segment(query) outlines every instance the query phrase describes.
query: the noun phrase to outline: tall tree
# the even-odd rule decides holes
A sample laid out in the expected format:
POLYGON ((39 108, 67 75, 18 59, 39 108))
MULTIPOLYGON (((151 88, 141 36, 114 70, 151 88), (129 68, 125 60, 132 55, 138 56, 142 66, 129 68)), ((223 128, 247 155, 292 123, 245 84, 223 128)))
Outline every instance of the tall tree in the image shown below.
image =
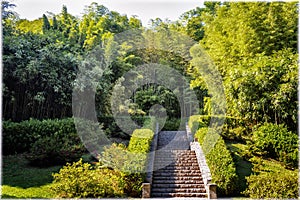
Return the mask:
POLYGON ((42 26, 43 32, 44 34, 48 32, 49 31, 51 26, 50 27, 50 23, 47 16, 44 14, 43 15, 43 28, 42 26))

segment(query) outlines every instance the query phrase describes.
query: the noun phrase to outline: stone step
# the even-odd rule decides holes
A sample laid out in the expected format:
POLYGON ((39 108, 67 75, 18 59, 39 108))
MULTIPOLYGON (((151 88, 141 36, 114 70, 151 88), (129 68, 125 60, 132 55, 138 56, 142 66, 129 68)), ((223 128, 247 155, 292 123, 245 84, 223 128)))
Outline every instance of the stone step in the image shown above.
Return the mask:
POLYGON ((156 151, 156 156, 163 156, 167 155, 176 156, 191 155, 193 156, 197 154, 193 153, 165 153, 161 152, 157 153, 156 151))
POLYGON ((153 184, 204 184, 203 180, 189 180, 191 179, 185 180, 178 180, 172 179, 174 180, 160 179, 153 179, 153 184))
POLYGON ((190 170, 194 171, 196 170, 200 170, 198 166, 183 166, 169 165, 170 166, 165 166, 165 167, 158 170, 156 171, 167 170, 190 170))
POLYGON ((171 183, 167 184, 161 183, 159 184, 152 184, 152 188, 204 188, 204 185, 202 184, 169 184, 171 183))
POLYGON ((206 198, 207 196, 207 194, 205 193, 151 193, 151 197, 193 197, 206 198))
POLYGON ((158 157, 161 156, 165 156, 166 155, 175 157, 176 155, 176 157, 181 156, 194 156, 197 154, 193 153, 163 153, 162 152, 154 154, 158 157))
POLYGON ((168 168, 164 167, 166 168, 162 168, 153 172, 154 173, 159 172, 157 173, 162 172, 177 173, 187 173, 196 172, 200 172, 199 167, 196 167, 195 165, 194 169, 191 169, 191 167, 188 167, 188 169, 185 168, 188 166, 179 166, 173 165, 175 166, 168 166, 168 168))
POLYGON ((185 161, 194 162, 198 162, 197 159, 190 159, 176 158, 168 158, 162 159, 164 158, 158 158, 160 159, 155 159, 155 162, 159 163, 160 162, 164 162, 168 161, 166 162, 174 161, 172 162, 177 161, 182 161, 187 162, 185 161))
POLYGON ((169 149, 171 150, 162 151, 162 150, 157 153, 165 152, 178 153, 183 153, 196 152, 192 150, 183 150, 169 149))
POLYGON ((166 159, 160 158, 156 158, 155 160, 156 162, 171 161, 184 161, 197 162, 197 158, 191 158, 193 157, 187 158, 182 158, 178 157, 176 158, 164 158, 166 159))
POLYGON ((201 172, 187 172, 189 173, 185 172, 171 172, 167 171, 165 172, 157 172, 152 175, 155 176, 162 176, 166 177, 170 176, 174 177, 175 176, 189 176, 187 177, 194 176, 200 176, 201 178, 201 172))
POLYGON ((157 163, 153 166, 165 166, 169 165, 178 166, 197 166, 198 164, 197 162, 181 161, 166 161, 158 163, 157 163))
POLYGON ((158 152, 160 153, 156 152, 156 156, 163 156, 167 155, 172 156, 188 156, 186 155, 190 156, 194 156, 197 154, 193 153, 172 153, 164 152, 166 153, 162 152, 158 152))
POLYGON ((167 151, 174 150, 175 149, 179 151, 180 150, 189 150, 190 147, 189 146, 181 147, 175 146, 177 147, 168 147, 170 146, 166 147, 166 145, 162 145, 164 146, 158 146, 157 149, 159 151, 167 151))
POLYGON ((204 193, 206 192, 204 188, 171 188, 165 187, 167 188, 152 188, 152 193, 175 193, 173 192, 180 193, 204 193))
POLYGON ((154 171, 153 174, 158 175, 162 173, 174 174, 178 174, 178 173, 182 174, 183 173, 190 174, 194 173, 201 174, 200 170, 193 170, 195 171, 189 170, 177 170, 179 169, 174 170, 164 169, 159 169, 161 170, 154 171))
POLYGON ((153 178, 155 181, 158 180, 167 180, 171 181, 184 180, 199 181, 202 181, 203 180, 201 176, 153 176, 153 178))
POLYGON ((161 157, 155 157, 155 161, 158 162, 162 162, 167 160, 168 161, 177 161, 175 160, 182 161, 197 161, 197 158, 195 157, 168 157, 166 156, 165 158, 161 157))
POLYGON ((207 196, 202 177, 197 160, 195 151, 191 151, 190 148, 185 131, 163 131, 159 133, 158 142, 158 150, 155 154, 154 166, 153 179, 151 193, 151 197, 159 197, 163 198, 172 197, 191 197, 206 198, 207 196))

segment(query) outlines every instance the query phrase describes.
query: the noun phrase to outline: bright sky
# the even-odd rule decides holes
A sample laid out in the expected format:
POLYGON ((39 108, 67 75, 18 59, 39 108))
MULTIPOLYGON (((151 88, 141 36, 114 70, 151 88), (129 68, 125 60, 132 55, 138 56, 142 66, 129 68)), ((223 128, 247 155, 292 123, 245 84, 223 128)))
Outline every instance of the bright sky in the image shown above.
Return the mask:
POLYGON ((127 16, 137 15, 142 21, 143 25, 147 25, 150 19, 154 19, 158 17, 164 20, 167 18, 173 21, 178 19, 180 15, 187 11, 203 5, 203 0, 138 0, 12 0, 11 2, 18 6, 14 9, 20 16, 23 20, 25 18, 30 20, 39 18, 48 11, 57 14, 61 12, 63 5, 66 5, 69 13, 76 16, 81 16, 85 6, 89 5, 93 2, 97 2, 98 4, 102 4, 110 10, 116 11, 122 14, 127 14, 127 16))

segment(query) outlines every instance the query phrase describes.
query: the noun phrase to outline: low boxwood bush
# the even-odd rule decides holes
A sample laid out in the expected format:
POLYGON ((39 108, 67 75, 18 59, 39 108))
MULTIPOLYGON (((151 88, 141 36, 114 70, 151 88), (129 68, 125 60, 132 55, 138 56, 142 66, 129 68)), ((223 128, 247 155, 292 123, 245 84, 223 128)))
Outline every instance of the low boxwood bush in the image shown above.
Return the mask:
POLYGON ((237 182, 238 178, 234 162, 229 150, 228 150, 224 141, 221 136, 215 135, 214 136, 213 129, 207 128, 201 128, 196 132, 195 136, 202 147, 206 158, 207 163, 210 169, 212 177, 212 181, 217 184, 217 192, 219 196, 231 196, 236 194, 237 190, 237 182), (216 140, 216 143, 213 141, 216 140))
POLYGON ((298 199, 298 173, 295 171, 283 170, 280 172, 263 172, 258 174, 254 174, 246 178, 248 187, 243 193, 251 198, 258 199, 266 198, 279 199, 298 199))
POLYGON ((266 123, 259 127, 253 132, 252 141, 253 143, 251 147, 254 153, 261 155, 270 157, 278 160, 282 162, 287 166, 292 167, 298 167, 298 135, 292 132, 288 131, 286 127, 282 124, 278 125, 270 123, 266 123))
POLYGON ((121 172, 122 178, 126 182, 123 186, 124 193, 128 196, 135 197, 141 197, 142 191, 142 184, 145 180, 145 164, 147 156, 146 154, 134 153, 130 152, 124 145, 120 144, 113 144, 109 147, 106 147, 105 149, 99 157, 99 160, 102 166, 110 168, 121 172))
POLYGON ((87 163, 82 163, 82 160, 78 160, 80 161, 70 164, 69 163, 60 170, 59 173, 53 174, 54 180, 51 188, 57 197, 62 198, 90 198, 113 197, 120 197, 124 196, 124 192, 123 188, 125 183, 120 172, 116 170, 106 168, 102 168, 98 163, 95 167, 87 163))
POLYGON ((154 133, 152 130, 148 129, 136 129, 133 133, 130 140, 128 147, 128 149, 130 152, 139 153, 145 153, 149 152, 151 143, 154 135, 154 133))
POLYGON ((122 144, 113 144, 104 148, 104 151, 99 156, 99 162, 94 166, 82 162, 81 159, 78 163, 69 164, 61 169, 59 173, 54 174, 53 190, 58 197, 63 198, 90 198, 113 197, 122 197, 126 196, 135 197, 141 197, 142 191, 142 184, 145 180, 145 169, 147 154, 150 150, 150 146, 154 135, 153 131, 149 129, 138 129, 133 132, 128 148, 122 144))
POLYGON ((151 129, 136 129, 133 133, 130 140, 129 144, 127 149, 124 145, 118 144, 120 145, 115 144, 105 149, 99 159, 103 166, 107 166, 122 172, 122 176, 126 183, 124 186, 124 192, 128 195, 132 197, 141 197, 142 191, 142 184, 145 180, 145 170, 147 157, 147 153, 150 151, 150 147, 153 139, 154 133, 151 129))

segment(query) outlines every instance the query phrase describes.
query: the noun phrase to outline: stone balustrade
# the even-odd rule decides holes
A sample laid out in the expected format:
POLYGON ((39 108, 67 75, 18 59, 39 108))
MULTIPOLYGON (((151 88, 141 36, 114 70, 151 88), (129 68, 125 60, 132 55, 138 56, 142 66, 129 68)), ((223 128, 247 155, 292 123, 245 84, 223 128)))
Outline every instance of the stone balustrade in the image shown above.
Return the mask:
MULTIPOLYGON (((211 199, 215 199, 217 198, 216 189, 217 185, 213 183, 212 184, 212 179, 211 175, 210 170, 206 162, 205 156, 203 151, 200 145, 197 141, 189 140, 190 142, 190 147, 192 151, 195 151, 198 163, 206 189, 208 193, 208 198, 211 199)), ((187 123, 186 126, 186 130, 188 138, 193 137, 190 129, 187 123)))

